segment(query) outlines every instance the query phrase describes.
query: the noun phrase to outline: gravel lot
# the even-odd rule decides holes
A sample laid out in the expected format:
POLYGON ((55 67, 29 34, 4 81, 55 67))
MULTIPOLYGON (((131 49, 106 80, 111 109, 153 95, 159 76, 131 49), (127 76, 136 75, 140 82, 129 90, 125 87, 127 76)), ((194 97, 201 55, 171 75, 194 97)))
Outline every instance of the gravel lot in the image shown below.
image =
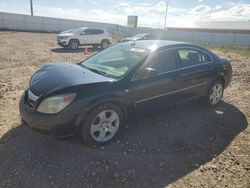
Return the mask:
POLYGON ((45 63, 64 61, 77 62, 85 58, 81 49, 74 52, 64 50, 54 45, 56 34, 49 34, 18 32, 1 32, 0 34, 0 163, 0 187, 106 187, 213 187, 250 187, 250 130, 248 124, 250 120, 250 56, 244 55, 231 50, 219 49, 213 49, 218 53, 231 59, 234 72, 232 83, 225 92, 223 101, 217 109, 208 109, 198 101, 188 103, 174 107, 143 117, 139 117, 128 122, 126 128, 117 141, 103 147, 92 148, 75 138, 59 140, 42 135, 29 129, 21 124, 18 109, 18 103, 20 95, 27 86, 30 76, 45 63))

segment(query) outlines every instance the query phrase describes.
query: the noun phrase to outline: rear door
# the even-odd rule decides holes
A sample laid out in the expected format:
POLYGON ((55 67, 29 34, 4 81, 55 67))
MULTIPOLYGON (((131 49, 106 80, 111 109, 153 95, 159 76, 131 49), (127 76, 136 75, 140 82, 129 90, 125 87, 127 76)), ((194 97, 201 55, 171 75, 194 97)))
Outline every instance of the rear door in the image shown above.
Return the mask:
POLYGON ((95 43, 100 44, 103 38, 104 39, 105 39, 104 30, 100 29, 96 29, 94 33, 95 33, 95 41, 94 39, 95 43))
POLYGON ((180 64, 179 74, 178 75, 178 79, 180 83, 183 90, 181 94, 183 98, 191 98, 196 97, 204 93, 205 89, 207 88, 208 84, 211 79, 213 75, 213 67, 214 69, 212 57, 207 53, 206 52, 199 49, 193 48, 178 48, 177 51, 178 56, 180 64))

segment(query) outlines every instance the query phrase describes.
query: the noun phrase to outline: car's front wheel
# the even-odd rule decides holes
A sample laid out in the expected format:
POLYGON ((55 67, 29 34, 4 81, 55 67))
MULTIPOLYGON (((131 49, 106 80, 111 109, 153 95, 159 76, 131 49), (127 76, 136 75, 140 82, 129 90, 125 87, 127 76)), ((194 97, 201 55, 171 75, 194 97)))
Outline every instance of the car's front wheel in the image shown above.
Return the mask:
POLYGON ((223 95, 224 89, 224 85, 222 81, 218 80, 214 82, 210 87, 208 93, 208 99, 207 99, 210 106, 217 106, 220 102, 223 95))
POLYGON ((71 40, 69 43, 68 47, 73 50, 74 50, 78 49, 79 45, 79 41, 77 40, 71 40))
POLYGON ((110 44, 108 40, 102 40, 101 44, 100 45, 102 49, 105 49, 109 47, 109 43, 110 44))
POLYGON ((102 145, 108 143, 114 139, 120 131, 123 126, 124 122, 124 116, 122 110, 117 106, 113 104, 104 104, 97 107, 93 110, 88 115, 86 119, 82 124, 81 136, 88 144, 93 145, 102 145))

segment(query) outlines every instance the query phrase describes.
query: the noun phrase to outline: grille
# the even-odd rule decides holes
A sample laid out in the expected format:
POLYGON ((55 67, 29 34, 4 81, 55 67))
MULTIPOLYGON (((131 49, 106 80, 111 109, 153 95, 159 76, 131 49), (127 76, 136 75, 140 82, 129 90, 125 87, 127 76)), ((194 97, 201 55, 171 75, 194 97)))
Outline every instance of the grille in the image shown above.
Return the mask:
POLYGON ((62 36, 57 36, 57 40, 59 41, 65 38, 62 36))
POLYGON ((37 101, 39 97, 40 96, 37 96, 29 90, 28 91, 28 103, 31 107, 35 107, 37 103, 37 101))

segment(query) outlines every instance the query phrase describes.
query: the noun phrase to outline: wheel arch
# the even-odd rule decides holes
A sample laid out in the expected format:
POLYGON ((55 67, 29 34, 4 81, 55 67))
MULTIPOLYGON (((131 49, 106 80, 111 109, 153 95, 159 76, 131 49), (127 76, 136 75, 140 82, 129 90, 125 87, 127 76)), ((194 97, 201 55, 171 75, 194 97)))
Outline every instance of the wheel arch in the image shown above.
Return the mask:
POLYGON ((225 74, 222 72, 218 72, 220 73, 217 73, 214 77, 208 84, 206 89, 205 90, 204 94, 202 95, 206 96, 209 90, 214 82, 219 80, 222 81, 222 82, 225 87, 225 80, 226 82, 225 78, 225 74))
POLYGON ((107 41, 110 45, 111 43, 111 41, 109 39, 105 38, 106 39, 102 39, 100 45, 103 41, 107 41))
POLYGON ((71 41, 75 41, 74 40, 78 42, 79 46, 80 44, 80 42, 78 38, 72 38, 69 40, 69 44, 71 41))
POLYGON ((218 80, 222 81, 223 85, 225 86, 226 79, 225 78, 225 74, 222 72, 218 72, 220 73, 217 73, 214 79, 210 84, 210 85, 214 83, 213 82, 217 81, 218 80))
POLYGON ((125 101, 121 97, 113 95, 109 95, 111 96, 104 96, 106 97, 101 96, 96 98, 92 100, 88 103, 86 105, 80 112, 77 116, 76 118, 75 125, 78 130, 81 126, 81 124, 92 111, 99 106, 104 104, 109 103, 113 104, 119 107, 123 113, 125 122, 127 119, 127 105, 125 101))

